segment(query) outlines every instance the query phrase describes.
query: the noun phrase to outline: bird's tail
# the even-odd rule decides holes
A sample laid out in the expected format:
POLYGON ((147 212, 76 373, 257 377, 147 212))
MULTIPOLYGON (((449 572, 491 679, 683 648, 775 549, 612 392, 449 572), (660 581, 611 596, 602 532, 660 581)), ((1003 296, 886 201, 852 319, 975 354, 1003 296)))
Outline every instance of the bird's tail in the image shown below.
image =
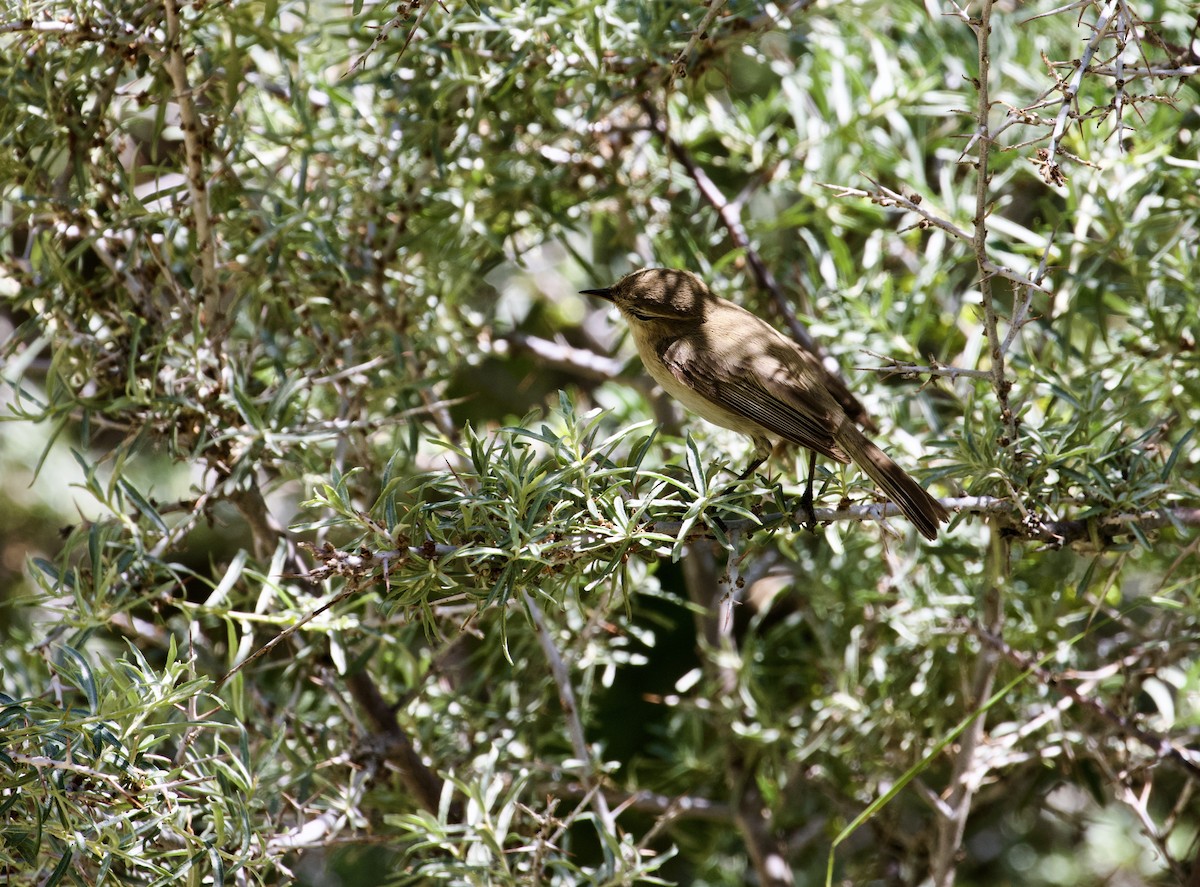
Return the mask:
POLYGON ((937 537, 939 525, 949 519, 949 514, 945 508, 914 480, 895 462, 856 428, 847 423, 838 430, 836 439, 855 464, 874 480, 883 491, 927 539, 933 540, 937 537))

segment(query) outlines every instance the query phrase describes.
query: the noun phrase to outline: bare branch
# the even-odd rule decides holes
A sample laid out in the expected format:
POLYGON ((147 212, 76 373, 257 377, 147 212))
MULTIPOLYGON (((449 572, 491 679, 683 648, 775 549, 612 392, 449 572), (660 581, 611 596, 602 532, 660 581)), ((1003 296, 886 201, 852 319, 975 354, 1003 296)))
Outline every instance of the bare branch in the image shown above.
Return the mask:
MULTIPOLYGON (((849 196, 866 198, 881 206, 887 207, 894 206, 920 215, 924 223, 942 230, 965 243, 974 244, 978 235, 966 232, 949 221, 931 212, 921 203, 883 186, 871 180, 875 187, 873 192, 839 185, 825 184, 821 186, 835 191, 837 196, 849 196)), ((979 265, 985 276, 1001 277, 1023 286, 1031 287, 1042 292, 1051 292, 1046 286, 1008 268, 994 264, 991 260, 984 257, 979 265)))
MULTIPOLYGON (((961 735, 954 758, 953 770, 944 803, 945 815, 938 817, 936 825, 936 843, 930 863, 933 883, 938 887, 949 887, 953 882, 973 799, 989 767, 988 761, 977 754, 986 734, 986 711, 981 711, 991 700, 1001 658, 994 650, 984 647, 976 658, 967 709, 972 713, 978 712, 961 735)), ((1003 590, 1007 584, 1009 571, 1009 542, 994 528, 990 534, 990 561, 984 587, 980 596, 988 632, 1000 637, 1004 621, 1003 590)))
POLYGON ((687 70, 687 61, 699 40, 706 39, 708 30, 711 24, 725 4, 727 0, 710 0, 709 9, 699 27, 693 31, 686 45, 677 55, 672 64, 665 87, 669 90, 675 79, 679 77, 685 77, 687 70))
POLYGON ((544 364, 573 373, 581 377, 603 381, 610 380, 620 375, 624 367, 622 362, 588 350, 572 346, 564 342, 553 341, 535 336, 518 333, 512 333, 492 341, 492 351, 501 352, 504 346, 510 345, 517 349, 527 351, 535 356, 544 364))
MULTIPOLYGON (((1086 73, 1098 76, 1115 77, 1119 76, 1127 81, 1139 78, 1164 79, 1170 78, 1179 79, 1186 79, 1200 74, 1200 64, 1174 67, 1134 67, 1124 68, 1119 74, 1116 68, 1105 66, 1095 66, 1088 69, 1086 73)), ((1155 98, 1147 96, 1145 98, 1155 98)))
POLYGON ((582 782, 587 786, 602 827, 610 835, 617 835, 615 820, 603 792, 599 790, 598 765, 586 740, 568 668, 554 641, 544 615, 533 596, 527 590, 521 589, 521 598, 533 623, 539 644, 545 654, 558 691, 574 753, 579 762, 582 782))
MULTIPOLYGON (((991 107, 989 79, 990 71, 990 43, 992 0, 984 0, 979 19, 972 24, 978 41, 978 72, 977 76, 978 102, 976 121, 977 152, 975 161, 976 171, 976 201, 972 245, 981 275, 979 282, 985 317, 985 325, 990 351, 992 377, 1002 422, 1007 433, 999 442, 1003 446, 1015 443, 1018 437, 1017 418, 1010 405, 1009 396, 1012 384, 1006 377, 1006 365, 998 330, 999 324, 993 296, 992 277, 1000 272, 988 258, 987 241, 988 230, 986 221, 990 208, 990 155, 993 143, 989 122, 991 107)), ((1029 286, 1037 287, 1032 281, 1021 281, 1029 286)))
POLYGON ((895 358, 865 350, 866 354, 888 362, 887 366, 878 367, 856 366, 855 369, 882 374, 885 378, 896 375, 906 378, 918 378, 924 375, 946 377, 952 379, 967 378, 988 380, 992 377, 990 373, 980 370, 942 365, 933 360, 929 366, 919 365, 903 362, 895 358))
POLYGON ((1090 62, 1113 23, 1113 18, 1119 5, 1118 0, 1109 0, 1101 10, 1091 38, 1085 47, 1073 76, 1063 85, 1061 102, 1050 143, 1039 160, 1044 180, 1050 185, 1063 185, 1066 179, 1057 160, 1060 150, 1060 144, 1066 132, 1083 78, 1088 72, 1090 62))

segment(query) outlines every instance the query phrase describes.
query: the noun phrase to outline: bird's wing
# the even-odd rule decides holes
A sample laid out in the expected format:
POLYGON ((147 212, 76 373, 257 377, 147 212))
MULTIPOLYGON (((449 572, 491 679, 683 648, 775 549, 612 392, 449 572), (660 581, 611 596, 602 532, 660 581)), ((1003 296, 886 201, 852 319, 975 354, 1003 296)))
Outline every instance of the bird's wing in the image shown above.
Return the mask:
POLYGON ((709 360, 697 360, 673 346, 660 355, 664 364, 680 383, 697 391, 729 412, 742 416, 774 435, 810 449, 842 463, 850 463, 849 457, 835 439, 835 431, 847 418, 832 397, 807 379, 807 373, 799 373, 769 351, 759 351, 732 364, 709 360))

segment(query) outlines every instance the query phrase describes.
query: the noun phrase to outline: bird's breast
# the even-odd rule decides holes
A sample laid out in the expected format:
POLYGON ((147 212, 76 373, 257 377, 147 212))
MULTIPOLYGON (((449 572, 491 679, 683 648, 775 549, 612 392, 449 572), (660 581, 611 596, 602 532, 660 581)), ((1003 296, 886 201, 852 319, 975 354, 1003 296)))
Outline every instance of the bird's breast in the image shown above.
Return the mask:
POLYGON ((641 337, 635 336, 635 343, 647 371, 665 391, 692 412, 712 423, 752 436, 761 433, 762 429, 745 417, 727 408, 721 403, 722 393, 719 381, 721 374, 708 364, 717 359, 717 355, 701 353, 705 347, 704 339, 697 334, 690 337, 679 336, 641 337))

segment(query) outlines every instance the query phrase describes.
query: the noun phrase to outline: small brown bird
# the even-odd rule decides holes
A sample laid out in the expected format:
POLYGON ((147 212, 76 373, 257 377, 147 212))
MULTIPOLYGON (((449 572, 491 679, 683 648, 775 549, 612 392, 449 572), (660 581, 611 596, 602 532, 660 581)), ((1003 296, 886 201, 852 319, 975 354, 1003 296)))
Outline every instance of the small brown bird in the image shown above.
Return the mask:
MULTIPOLYGON (((845 464, 853 462, 874 480, 927 539, 936 539, 939 524, 949 519, 947 510, 858 429, 842 404, 857 405, 852 395, 830 392, 830 375, 814 355, 750 312, 713 294, 700 278, 686 270, 648 269, 628 274, 611 287, 580 291, 613 302, 627 321, 646 371, 671 395, 706 420, 748 436, 755 442, 757 458, 741 477, 746 477, 771 454, 773 439, 781 438, 845 464)), ((811 469, 806 503, 811 515, 811 469)))

